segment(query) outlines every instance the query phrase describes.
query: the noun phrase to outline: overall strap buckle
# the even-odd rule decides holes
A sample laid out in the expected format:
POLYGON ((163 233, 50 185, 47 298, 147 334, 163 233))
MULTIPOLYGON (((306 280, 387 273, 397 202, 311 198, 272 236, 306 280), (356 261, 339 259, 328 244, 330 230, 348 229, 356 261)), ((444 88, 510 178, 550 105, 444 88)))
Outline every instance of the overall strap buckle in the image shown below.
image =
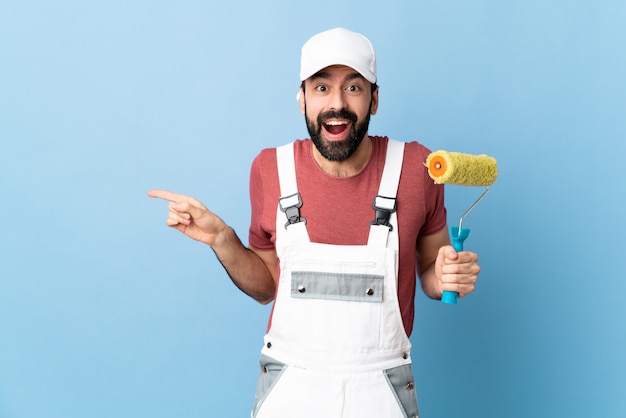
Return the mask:
POLYGON ((394 227, 389 223, 392 212, 393 214, 396 210, 396 198, 382 196, 380 195, 376 195, 373 201, 372 206, 375 211, 375 219, 369 225, 383 225, 388 227, 391 232, 394 227))
POLYGON ((287 220, 285 226, 285 230, 290 225, 301 222, 304 222, 306 225, 306 219, 300 216, 300 209, 302 205, 302 200, 299 192, 291 195, 279 198, 279 202, 280 210, 286 214, 287 220))

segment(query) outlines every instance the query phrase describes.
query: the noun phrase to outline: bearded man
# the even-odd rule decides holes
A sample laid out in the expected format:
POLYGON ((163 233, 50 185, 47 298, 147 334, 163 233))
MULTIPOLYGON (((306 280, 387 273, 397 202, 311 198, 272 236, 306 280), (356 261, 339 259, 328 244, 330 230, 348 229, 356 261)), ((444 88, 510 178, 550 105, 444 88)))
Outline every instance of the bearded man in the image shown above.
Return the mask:
POLYGON ((384 418, 418 417, 418 409, 411 363, 411 335, 414 317, 414 299, 418 276, 422 291, 431 298, 440 299, 444 290, 458 292, 461 298, 473 291, 480 270, 475 252, 456 252, 449 242, 443 186, 432 183, 423 164, 431 151, 416 141, 402 142, 368 134, 370 117, 378 111, 379 99, 374 48, 365 36, 339 27, 313 36, 303 45, 301 57, 299 105, 311 137, 276 148, 262 150, 252 164, 250 180, 251 216, 248 247, 244 246, 233 230, 195 198, 157 189, 148 194, 169 201, 168 225, 211 247, 235 285, 262 304, 275 301, 261 351, 259 381, 252 412, 254 418, 361 417, 384 418))

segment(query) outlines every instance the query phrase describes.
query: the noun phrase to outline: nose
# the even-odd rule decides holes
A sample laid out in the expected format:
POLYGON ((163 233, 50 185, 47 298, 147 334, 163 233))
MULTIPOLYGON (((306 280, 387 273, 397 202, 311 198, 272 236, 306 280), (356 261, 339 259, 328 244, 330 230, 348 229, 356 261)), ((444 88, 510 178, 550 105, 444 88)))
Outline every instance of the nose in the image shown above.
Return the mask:
POLYGON ((339 110, 344 109, 346 105, 345 94, 344 90, 342 89, 336 89, 334 90, 333 90, 329 98, 330 102, 329 103, 330 108, 334 110, 339 110))

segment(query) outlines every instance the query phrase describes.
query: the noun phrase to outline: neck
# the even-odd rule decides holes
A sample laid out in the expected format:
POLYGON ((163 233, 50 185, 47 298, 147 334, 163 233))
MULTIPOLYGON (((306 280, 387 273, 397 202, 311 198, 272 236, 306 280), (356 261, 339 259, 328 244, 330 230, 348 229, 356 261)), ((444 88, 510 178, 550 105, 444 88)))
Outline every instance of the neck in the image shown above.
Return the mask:
POLYGON ((346 160, 341 162, 328 160, 322 156, 314 145, 312 144, 312 151, 314 159, 320 168, 326 173, 335 177, 344 178, 354 176, 362 171, 370 159, 372 152, 372 143, 369 136, 366 134, 361 143, 355 152, 346 160))

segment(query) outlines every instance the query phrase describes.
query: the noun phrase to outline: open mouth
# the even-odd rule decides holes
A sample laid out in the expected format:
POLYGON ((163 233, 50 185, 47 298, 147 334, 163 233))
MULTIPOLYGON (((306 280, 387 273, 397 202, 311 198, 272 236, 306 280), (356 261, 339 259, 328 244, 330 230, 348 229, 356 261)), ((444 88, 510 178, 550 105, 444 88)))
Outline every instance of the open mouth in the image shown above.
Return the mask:
POLYGON ((332 121, 327 121, 323 123, 324 128, 330 135, 335 136, 343 136, 344 133, 349 130, 351 122, 347 120, 330 120, 332 121))

